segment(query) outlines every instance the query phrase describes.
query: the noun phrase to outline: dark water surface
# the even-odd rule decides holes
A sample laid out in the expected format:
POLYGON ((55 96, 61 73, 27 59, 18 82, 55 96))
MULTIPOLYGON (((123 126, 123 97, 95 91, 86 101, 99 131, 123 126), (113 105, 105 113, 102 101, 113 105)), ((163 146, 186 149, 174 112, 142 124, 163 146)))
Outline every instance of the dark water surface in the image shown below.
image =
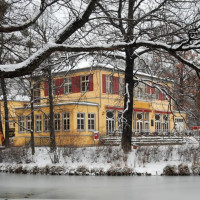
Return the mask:
POLYGON ((194 200, 200 198, 200 177, 191 176, 189 177, 163 177, 159 176, 145 177, 139 177, 135 176, 127 177, 110 177, 104 176, 100 177, 94 176, 72 176, 28 175, 4 174, 0 172, 0 199, 102 199, 100 200, 111 199, 119 200, 117 199, 150 200, 174 200, 172 199, 181 200, 194 200))

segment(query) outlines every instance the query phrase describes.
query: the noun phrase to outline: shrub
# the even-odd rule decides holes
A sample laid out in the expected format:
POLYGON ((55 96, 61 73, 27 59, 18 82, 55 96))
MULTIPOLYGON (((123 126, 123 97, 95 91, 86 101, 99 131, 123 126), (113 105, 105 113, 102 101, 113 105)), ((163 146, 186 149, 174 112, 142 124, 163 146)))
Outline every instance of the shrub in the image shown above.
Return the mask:
POLYGON ((171 166, 172 165, 167 165, 163 170, 163 174, 167 176, 177 176, 178 175, 177 171, 177 167, 175 165, 171 166))
POLYGON ((193 165, 192 165, 191 169, 193 174, 196 175, 200 175, 200 164, 195 164, 193 165))
POLYGON ((180 164, 178 167, 178 174, 181 176, 186 176, 190 175, 190 171, 188 165, 180 164))

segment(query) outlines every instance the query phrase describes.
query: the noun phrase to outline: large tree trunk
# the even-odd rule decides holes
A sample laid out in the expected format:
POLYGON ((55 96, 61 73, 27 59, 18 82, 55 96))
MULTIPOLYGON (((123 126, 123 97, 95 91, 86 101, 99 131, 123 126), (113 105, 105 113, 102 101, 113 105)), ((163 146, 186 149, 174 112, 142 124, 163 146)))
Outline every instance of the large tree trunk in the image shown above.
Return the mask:
POLYGON ((34 91, 32 84, 33 83, 30 83, 31 89, 31 143, 32 155, 36 154, 35 153, 35 149, 34 138, 34 97, 33 96, 34 92, 33 89, 34 91))
POLYGON ((3 95, 4 107, 5 123, 5 147, 8 148, 9 146, 9 123, 8 112, 8 108, 7 93, 5 79, 3 78, 1 78, 1 86, 3 95))
POLYGON ((0 132, 3 133, 2 119, 1 112, 2 114, 2 109, 1 111, 2 108, 0 104, 0 132))
POLYGON ((48 83, 49 89, 48 87, 49 91, 49 121, 50 137, 50 146, 51 152, 57 151, 56 150, 56 142, 55 138, 54 123, 54 119, 53 104, 53 93, 52 82, 52 78, 51 69, 48 69, 48 83))
MULTIPOLYGON (((131 151, 131 142, 132 132, 132 128, 133 100, 133 92, 134 84, 133 75, 134 61, 134 57, 133 52, 134 54, 134 49, 131 47, 126 47, 125 50, 126 60, 125 79, 125 88, 124 107, 124 112, 123 117, 124 121, 123 126, 123 132, 121 141, 121 145, 124 152, 125 153, 127 153, 131 151)), ((133 10, 135 1, 133 0, 129 0, 128 7, 128 20, 129 18, 127 29, 127 33, 125 39, 127 43, 133 40, 133 22, 130 20, 133 19, 133 10)))
POLYGON ((134 60, 132 54, 133 56, 133 49, 127 48, 126 51, 126 60, 125 79, 125 88, 124 107, 124 112, 123 117, 124 121, 123 126, 123 131, 121 143, 124 153, 127 153, 131 151, 131 146, 132 128, 133 109, 133 90, 134 86, 133 73, 134 60))

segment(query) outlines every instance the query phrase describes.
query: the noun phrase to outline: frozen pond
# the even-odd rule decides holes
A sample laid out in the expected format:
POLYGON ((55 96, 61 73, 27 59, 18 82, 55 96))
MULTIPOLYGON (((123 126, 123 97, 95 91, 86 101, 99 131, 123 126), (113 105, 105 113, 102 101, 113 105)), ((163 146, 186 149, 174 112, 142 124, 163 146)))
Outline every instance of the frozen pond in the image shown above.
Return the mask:
POLYGON ((127 177, 112 177, 104 176, 100 177, 94 176, 66 176, 24 175, 6 174, 0 173, 0 199, 49 199, 99 199, 103 200, 108 199, 114 199, 127 200, 131 199, 140 200, 160 200, 179 199, 183 200, 194 199, 199 199, 200 193, 199 187, 200 183, 200 177, 191 176, 189 177, 160 177, 162 176, 142 177, 133 176, 127 177))

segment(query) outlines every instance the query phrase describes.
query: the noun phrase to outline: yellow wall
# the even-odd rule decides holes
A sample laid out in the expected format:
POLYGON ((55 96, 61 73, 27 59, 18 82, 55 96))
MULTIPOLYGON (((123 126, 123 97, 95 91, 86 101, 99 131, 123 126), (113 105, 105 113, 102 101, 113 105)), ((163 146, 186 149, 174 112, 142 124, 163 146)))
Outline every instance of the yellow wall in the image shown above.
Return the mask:
MULTIPOLYGON (((8 103, 9 117, 10 124, 9 122, 10 126, 10 129, 15 129, 15 128, 16 122, 15 124, 16 118, 15 111, 15 107, 20 107, 25 106, 23 105, 27 102, 17 101, 10 101, 9 99, 8 103)), ((3 130, 4 135, 5 133, 5 126, 4 111, 4 102, 2 101, 0 101, 0 109, 2 122, 3 130)))
MULTIPOLYGON (((103 93, 102 80, 102 74, 109 75, 124 77, 123 73, 114 73, 110 70, 102 70, 98 68, 98 69, 92 71, 93 77, 93 91, 74 93, 66 95, 59 95, 55 96, 54 101, 56 105, 54 108, 54 112, 57 113, 70 112, 70 131, 66 132, 62 131, 62 125, 60 131, 56 133, 56 140, 58 145, 80 145, 78 146, 86 145, 90 145, 94 144, 93 137, 93 132, 89 132, 87 128, 88 126, 87 113, 95 113, 96 117, 96 130, 101 134, 106 134, 106 110, 110 107, 115 110, 116 118, 117 116, 117 110, 121 110, 123 107, 123 97, 118 94, 109 94, 103 93), (77 131, 77 113, 81 112, 85 113, 85 131, 77 131), (75 105, 77 104, 67 105, 73 102, 89 102, 98 104, 96 105, 75 105), (57 105, 59 104, 66 104, 64 105, 57 105)), ((139 100, 136 98, 134 98, 134 109, 145 109, 150 110, 149 115, 149 124, 150 132, 155 132, 155 115, 156 111, 169 112, 169 103, 165 100, 162 101, 153 99, 139 100), (154 121, 154 126, 151 126, 151 122, 152 118, 154 121)), ((38 145, 42 142, 36 137, 48 137, 50 133, 45 133, 43 130, 43 117, 44 113, 49 114, 48 108, 46 105, 46 98, 43 90, 44 86, 44 82, 42 82, 41 87, 41 95, 42 99, 40 105, 34 113, 36 115, 42 115, 42 133, 35 133, 36 141, 37 139, 38 145)), ((30 134, 26 130, 23 134, 16 131, 16 136, 13 143, 17 146, 24 145, 25 141, 24 137, 26 137, 27 142, 30 138, 30 134)), ((25 116, 30 115, 30 110, 22 107, 15 109, 17 116, 25 116)), ((75 73, 70 73, 69 76, 77 76, 88 75, 91 73, 88 71, 84 71, 79 70, 75 73)), ((173 128, 173 118, 170 113, 170 130, 174 129, 173 128)), ((61 75, 55 78, 55 79, 63 77, 61 75)), ((133 128, 135 128, 135 123, 133 123, 133 128)), ((116 121, 116 129, 118 125, 116 121)))

